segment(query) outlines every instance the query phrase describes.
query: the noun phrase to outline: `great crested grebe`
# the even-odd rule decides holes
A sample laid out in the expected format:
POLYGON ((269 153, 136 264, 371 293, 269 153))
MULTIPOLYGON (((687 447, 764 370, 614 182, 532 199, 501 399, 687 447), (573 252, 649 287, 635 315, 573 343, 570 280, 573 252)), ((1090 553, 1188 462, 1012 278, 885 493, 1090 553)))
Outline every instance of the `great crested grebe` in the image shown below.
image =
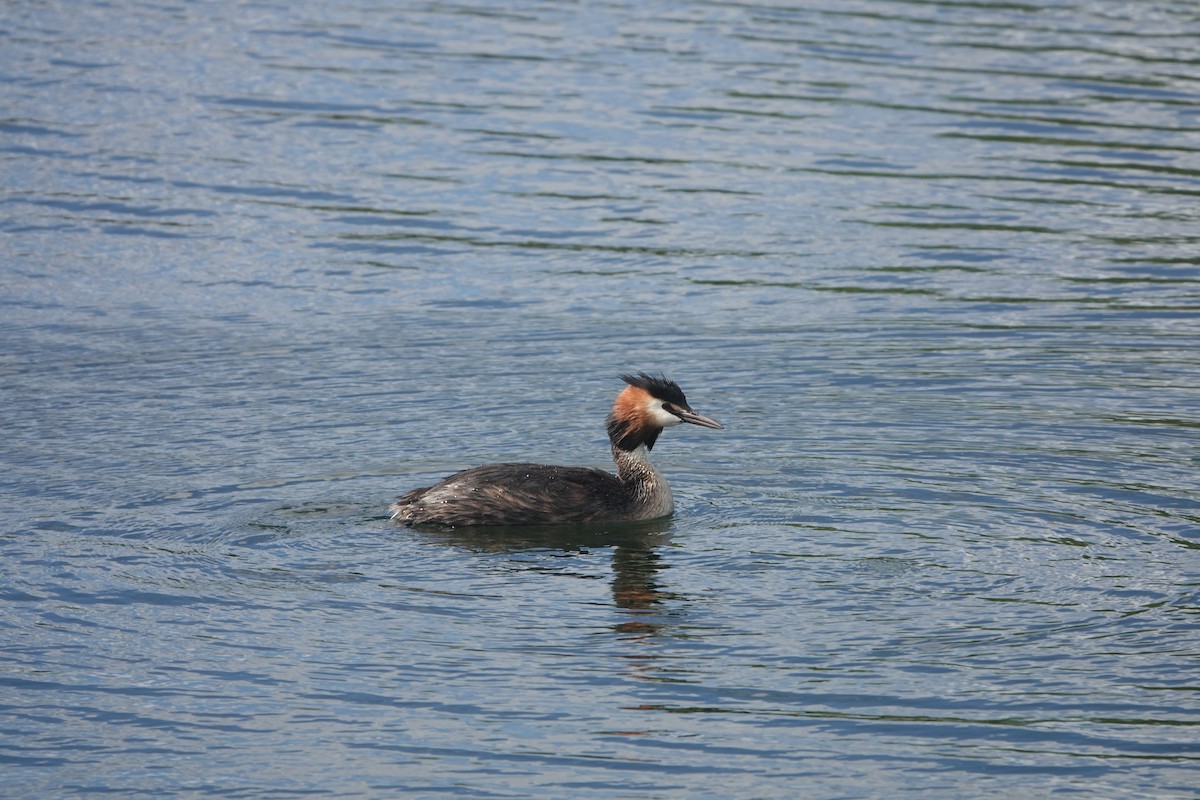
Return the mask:
POLYGON ((503 463, 480 466, 454 474, 435 485, 410 491, 391 505, 392 519, 407 525, 473 526, 482 525, 527 525, 649 520, 671 515, 674 506, 672 493, 665 479, 649 464, 648 453, 664 428, 685 422, 719 430, 724 426, 690 408, 680 386, 664 377, 641 373, 619 376, 628 386, 617 396, 606 423, 617 475, 598 469, 525 463, 503 463))

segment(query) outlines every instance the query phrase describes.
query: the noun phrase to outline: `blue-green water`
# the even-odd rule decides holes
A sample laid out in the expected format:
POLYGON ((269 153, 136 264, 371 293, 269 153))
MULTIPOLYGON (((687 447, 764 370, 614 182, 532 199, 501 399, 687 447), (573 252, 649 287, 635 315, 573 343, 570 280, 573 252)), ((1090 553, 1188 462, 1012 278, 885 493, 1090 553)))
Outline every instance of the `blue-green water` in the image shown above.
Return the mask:
POLYGON ((8 3, 0 14, 0 344, 0 555, 0 753, 6 797, 233 797, 764 798, 1193 797, 1200 778, 1200 64, 1194 2, 976 4, 882 0, 781 6, 750 3, 8 3), (604 465, 603 415, 628 369, 664 370, 728 430, 668 430, 653 454, 676 491, 677 515, 659 525, 596 531, 416 532, 391 525, 385 507, 396 494, 472 464, 511 459, 604 465))

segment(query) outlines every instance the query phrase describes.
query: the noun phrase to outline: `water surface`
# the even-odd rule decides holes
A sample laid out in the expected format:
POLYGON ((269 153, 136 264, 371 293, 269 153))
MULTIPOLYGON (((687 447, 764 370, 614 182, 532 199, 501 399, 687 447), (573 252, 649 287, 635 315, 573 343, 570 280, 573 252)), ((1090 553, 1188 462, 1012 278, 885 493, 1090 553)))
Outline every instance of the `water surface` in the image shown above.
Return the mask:
POLYGON ((3 397, 0 757, 11 796, 240 797, 1193 797, 1197 780, 1200 553, 1200 93, 1194 4, 1093 2, 998 5, 880 0, 783 6, 753 3, 308 3, 8 4, 2 20, 0 391, 3 397), (628 369, 666 370, 726 431, 668 430, 653 453, 676 493, 676 517, 640 527, 424 533, 392 526, 385 507, 395 494, 480 462, 517 459, 605 465, 604 413, 628 369))

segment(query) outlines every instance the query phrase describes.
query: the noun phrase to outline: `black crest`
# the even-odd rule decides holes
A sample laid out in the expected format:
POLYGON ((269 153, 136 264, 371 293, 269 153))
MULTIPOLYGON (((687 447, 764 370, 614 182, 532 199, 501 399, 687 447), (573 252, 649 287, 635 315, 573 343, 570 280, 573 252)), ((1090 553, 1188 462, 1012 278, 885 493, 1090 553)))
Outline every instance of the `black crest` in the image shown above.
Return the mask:
POLYGON ((661 374, 655 376, 640 371, 635 374, 623 374, 618 377, 629 385, 648 391, 654 398, 685 408, 689 407, 683 392, 678 385, 661 374))

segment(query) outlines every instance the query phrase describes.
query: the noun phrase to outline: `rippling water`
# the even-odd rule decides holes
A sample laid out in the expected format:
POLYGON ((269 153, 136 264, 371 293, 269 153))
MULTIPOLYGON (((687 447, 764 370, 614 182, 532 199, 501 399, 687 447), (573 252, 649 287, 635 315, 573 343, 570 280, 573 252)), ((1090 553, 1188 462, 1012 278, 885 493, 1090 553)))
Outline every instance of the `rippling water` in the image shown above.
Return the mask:
POLYGON ((1198 782, 1200 552, 1200 67, 1194 2, 985 4, 867 0, 786 6, 754 3, 8 3, 0 14, 2 452, 0 759, 10 796, 813 797, 1192 797, 1198 782), (727 431, 669 430, 654 452, 678 499, 673 520, 611 529, 428 533, 394 528, 385 511, 393 495, 474 463, 512 459, 604 464, 603 416, 627 369, 665 370, 727 431))

